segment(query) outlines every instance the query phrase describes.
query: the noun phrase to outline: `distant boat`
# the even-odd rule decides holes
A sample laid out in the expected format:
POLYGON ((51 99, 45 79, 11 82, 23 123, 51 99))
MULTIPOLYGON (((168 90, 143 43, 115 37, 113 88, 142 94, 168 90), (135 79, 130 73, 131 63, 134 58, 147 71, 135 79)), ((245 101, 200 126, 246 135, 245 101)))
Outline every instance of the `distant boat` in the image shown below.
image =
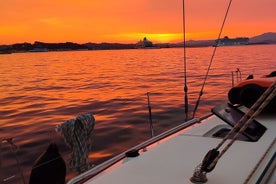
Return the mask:
POLYGON ((232 39, 231 39, 227 36, 223 37, 225 38, 217 39, 215 42, 214 46, 226 46, 241 45, 248 45, 249 43, 249 38, 245 37, 240 37, 232 39))
POLYGON ((141 49, 153 49, 160 48, 155 46, 154 46, 152 42, 150 41, 145 37, 144 38, 144 39, 139 41, 139 42, 136 43, 136 48, 141 49))

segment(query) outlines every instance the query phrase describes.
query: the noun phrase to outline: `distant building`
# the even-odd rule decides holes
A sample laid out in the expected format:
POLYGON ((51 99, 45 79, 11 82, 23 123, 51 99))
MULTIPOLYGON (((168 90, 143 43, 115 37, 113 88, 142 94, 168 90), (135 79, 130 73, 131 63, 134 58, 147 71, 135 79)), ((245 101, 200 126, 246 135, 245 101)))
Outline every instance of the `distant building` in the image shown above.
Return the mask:
POLYGON ((139 41, 139 42, 136 43, 136 48, 146 48, 153 47, 153 43, 150 41, 146 39, 148 38, 144 37, 144 39, 139 41))
POLYGON ((245 45, 249 44, 249 38, 245 37, 240 37, 232 39, 228 38, 228 36, 224 36, 226 37, 219 39, 215 41, 215 45, 213 46, 225 46, 240 45, 245 45))

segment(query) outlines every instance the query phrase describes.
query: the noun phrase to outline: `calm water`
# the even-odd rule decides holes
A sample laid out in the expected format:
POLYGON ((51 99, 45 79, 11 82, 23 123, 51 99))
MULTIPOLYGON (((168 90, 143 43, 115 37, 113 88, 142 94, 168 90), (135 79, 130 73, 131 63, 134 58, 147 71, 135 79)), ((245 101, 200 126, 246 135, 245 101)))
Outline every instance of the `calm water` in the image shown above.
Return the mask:
MULTIPOLYGON (((183 71, 183 48, 175 49, 125 50, 91 51, 59 52, 31 53, 22 53, 7 55, 0 55, 0 78, 1 82, 0 91, 0 139, 12 137, 14 144, 18 146, 16 153, 25 177, 25 181, 28 182, 31 167, 35 160, 47 147, 53 141, 57 143, 65 160, 70 157, 70 152, 59 133, 55 133, 55 126, 84 113, 93 113, 96 120, 95 128, 92 136, 93 142, 93 148, 89 157, 91 163, 97 164, 113 155, 126 150, 132 146, 145 140, 150 137, 146 92, 150 92, 151 107, 155 133, 158 134, 183 122, 185 118, 184 112, 183 71)), ((276 45, 260 45, 258 46, 219 47, 215 56, 198 111, 197 116, 208 113, 210 107, 220 103, 227 98, 227 92, 232 84, 231 72, 239 68, 242 72, 243 78, 252 73, 257 77, 268 74, 276 68, 276 45)), ((214 48, 187 48, 189 103, 189 111, 193 110, 200 89, 214 48)), ((8 183, 22 183, 15 157, 8 143, 4 143, 1 150, 3 179, 14 176, 8 183)))

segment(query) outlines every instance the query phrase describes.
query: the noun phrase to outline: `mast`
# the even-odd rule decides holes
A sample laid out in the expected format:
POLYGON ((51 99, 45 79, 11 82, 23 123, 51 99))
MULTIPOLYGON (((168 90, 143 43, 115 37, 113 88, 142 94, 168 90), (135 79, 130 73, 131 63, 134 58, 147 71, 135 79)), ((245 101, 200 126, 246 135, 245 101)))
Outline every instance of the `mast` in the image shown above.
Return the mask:
POLYGON ((189 120, 188 119, 188 94, 187 77, 187 71, 186 54, 186 27, 185 22, 186 24, 185 9, 185 0, 183 0, 182 3, 182 12, 183 18, 182 16, 183 32, 183 52, 184 50, 183 54, 184 70, 184 89, 185 97, 184 95, 185 117, 185 121, 189 120))

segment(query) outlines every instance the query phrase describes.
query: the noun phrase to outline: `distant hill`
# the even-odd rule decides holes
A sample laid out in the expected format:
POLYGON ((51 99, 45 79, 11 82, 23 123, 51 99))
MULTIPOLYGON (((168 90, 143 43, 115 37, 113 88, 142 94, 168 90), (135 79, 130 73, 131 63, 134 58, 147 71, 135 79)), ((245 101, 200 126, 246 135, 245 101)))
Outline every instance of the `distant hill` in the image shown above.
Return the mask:
POLYGON ((133 49, 135 48, 135 44, 130 44, 114 43, 92 43, 90 42, 82 45, 88 49, 91 50, 101 50, 118 49, 133 49))
MULTIPOLYGON (((41 51, 39 52, 46 51, 59 51, 82 50, 95 50, 118 49, 135 49, 136 44, 109 43, 90 43, 81 44, 69 42, 61 43, 46 43, 37 41, 32 44, 27 42, 23 43, 18 43, 10 45, 0 45, 0 54, 8 54, 18 52, 26 52, 41 51)), ((249 44, 276 44, 276 32, 268 32, 263 34, 253 37, 249 39, 249 44)), ((189 40, 185 42, 187 47, 204 47, 213 46, 216 40, 189 40)), ((183 47, 183 41, 178 43, 171 43, 157 44, 153 44, 158 48, 164 48, 183 47)))
POLYGON ((276 33, 272 32, 267 32, 269 33, 265 33, 257 36, 255 36, 249 39, 250 44, 276 44, 276 33))
MULTIPOLYGON (((186 41, 186 46, 189 47, 204 47, 211 46, 215 43, 214 40, 190 40, 186 41)), ((180 43, 172 43, 168 45, 171 47, 183 47, 184 43, 183 45, 183 42, 178 42, 180 43)))
MULTIPOLYGON (((276 33, 272 32, 268 32, 263 34, 249 38, 249 44, 276 44, 276 33)), ((189 47, 198 47, 213 46, 215 42, 215 40, 188 40, 190 41, 186 41, 186 46, 189 47)), ((173 43, 169 45, 172 47, 183 47, 183 42, 179 42, 181 43, 173 43)))

